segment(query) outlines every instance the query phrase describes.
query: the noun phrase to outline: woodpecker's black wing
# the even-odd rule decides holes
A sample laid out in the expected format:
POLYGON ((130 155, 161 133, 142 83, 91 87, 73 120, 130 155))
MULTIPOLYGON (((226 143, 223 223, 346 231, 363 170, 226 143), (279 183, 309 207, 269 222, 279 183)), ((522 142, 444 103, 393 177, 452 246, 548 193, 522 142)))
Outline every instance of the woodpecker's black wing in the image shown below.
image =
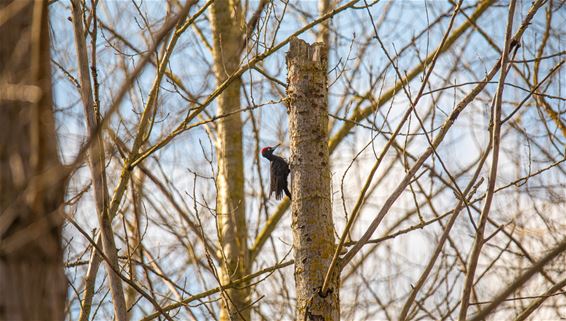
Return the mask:
POLYGON ((281 199, 284 192, 290 199, 291 196, 287 186, 288 185, 287 178, 290 172, 289 167, 286 161, 282 158, 273 154, 273 159, 271 160, 270 175, 270 196, 274 191, 275 193, 277 201, 281 199))

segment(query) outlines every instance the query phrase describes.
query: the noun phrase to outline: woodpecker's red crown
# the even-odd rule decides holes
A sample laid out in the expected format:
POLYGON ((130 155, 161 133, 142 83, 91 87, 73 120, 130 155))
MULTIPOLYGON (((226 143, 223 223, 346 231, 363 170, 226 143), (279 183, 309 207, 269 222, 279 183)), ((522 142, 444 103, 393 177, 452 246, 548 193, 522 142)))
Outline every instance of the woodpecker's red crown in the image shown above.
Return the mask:
POLYGON ((261 154, 264 155, 270 152, 271 151, 271 147, 267 146, 269 147, 265 147, 261 149, 261 154))
POLYGON ((263 148, 261 151, 262 156, 266 157, 265 156, 274 153, 272 152, 276 150, 279 145, 278 143, 277 145, 276 145, 272 147, 268 146, 263 148))

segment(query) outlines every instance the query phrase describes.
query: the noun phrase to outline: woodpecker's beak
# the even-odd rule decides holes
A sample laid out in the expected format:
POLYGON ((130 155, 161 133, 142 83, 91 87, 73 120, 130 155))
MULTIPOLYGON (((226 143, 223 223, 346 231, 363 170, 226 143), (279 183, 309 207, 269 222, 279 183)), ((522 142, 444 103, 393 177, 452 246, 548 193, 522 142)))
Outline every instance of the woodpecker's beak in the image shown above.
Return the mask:
POLYGON ((279 144, 276 145, 271 148, 272 150, 273 151, 279 147, 281 145, 279 144))

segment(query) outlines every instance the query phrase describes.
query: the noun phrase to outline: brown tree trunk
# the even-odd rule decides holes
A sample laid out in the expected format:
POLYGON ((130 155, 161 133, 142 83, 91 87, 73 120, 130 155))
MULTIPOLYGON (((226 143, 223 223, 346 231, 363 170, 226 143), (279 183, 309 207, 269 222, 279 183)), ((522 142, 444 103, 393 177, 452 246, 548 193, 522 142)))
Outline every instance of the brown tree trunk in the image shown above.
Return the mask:
POLYGON ((324 44, 318 43, 310 45, 299 39, 292 39, 287 57, 288 72, 289 130, 291 134, 291 154, 290 165, 292 181, 292 222, 295 256, 295 276, 297 299, 296 320, 339 320, 340 315, 339 300, 339 273, 332 276, 330 285, 325 293, 321 291, 326 271, 331 262, 335 247, 331 200, 331 180, 329 164, 327 100, 327 51, 324 44))
POLYGON ((0 109, 2 113, 0 117, 0 222, 0 320, 18 321, 37 320, 63 320, 67 285, 67 280, 64 274, 61 242, 62 210, 64 187, 62 168, 58 158, 57 144, 51 98, 50 54, 47 1, 31 1, 25 2, 0 0, 0 15, 11 11, 9 18, 0 25, 0 109))
MULTIPOLYGON (((247 227, 245 217, 244 173, 243 168, 242 135, 242 122, 240 114, 236 113, 219 121, 217 129, 218 189, 217 206, 218 220, 220 235, 222 267, 220 277, 223 284, 247 275, 250 271, 247 238, 247 227)), ((242 15, 239 1, 219 0, 212 5, 211 16, 214 39, 213 51, 214 55, 214 70, 219 85, 238 69, 240 61, 239 54, 242 40, 241 33, 242 15)), ((249 296, 251 290, 244 284, 242 287, 228 289, 224 293, 220 320, 250 320, 249 296)), ((217 114, 222 115, 240 109, 240 94, 241 80, 238 76, 218 98, 217 114)))

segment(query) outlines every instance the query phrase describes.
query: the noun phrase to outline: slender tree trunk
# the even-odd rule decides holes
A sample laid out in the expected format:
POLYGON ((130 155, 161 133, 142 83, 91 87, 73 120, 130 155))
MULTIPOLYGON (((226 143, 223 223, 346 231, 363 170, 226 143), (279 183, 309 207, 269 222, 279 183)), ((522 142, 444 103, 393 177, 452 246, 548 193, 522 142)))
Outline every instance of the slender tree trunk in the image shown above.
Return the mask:
MULTIPOLYGON (((242 122, 240 114, 236 114, 223 118, 218 123, 217 157, 218 161, 218 189, 217 208, 222 254, 221 282, 224 284, 249 274, 249 258, 247 240, 247 229, 245 217, 244 180, 242 145, 242 122)), ((219 0, 214 2, 211 12, 214 40, 213 52, 214 56, 214 70, 219 85, 238 69, 240 61, 239 55, 242 39, 240 30, 242 22, 240 3, 237 1, 219 0)), ((242 287, 229 289, 224 294, 220 320, 250 320, 249 297, 251 292, 245 283, 242 287)), ((241 80, 238 76, 218 98, 217 115, 226 114, 240 109, 240 94, 241 80)))
POLYGON ((67 280, 64 274, 61 236, 64 184, 61 165, 58 158, 57 144, 52 106, 49 37, 47 1, 31 1, 24 3, 0 0, 0 13, 22 4, 22 9, 13 11, 11 16, 0 25, 0 109, 2 113, 0 117, 0 226, 0 320, 14 321, 41 320, 63 320, 67 285, 67 280))
POLYGON ((288 70, 289 128, 291 135, 291 158, 290 165, 292 181, 292 222, 295 256, 295 276, 297 299, 296 320, 339 320, 340 315, 339 298, 339 273, 332 276, 328 291, 321 292, 326 270, 330 264, 335 249, 334 230, 332 215, 328 142, 327 89, 327 51, 324 44, 318 43, 310 45, 296 38, 291 41, 287 59, 288 70))
MULTIPOLYGON (((97 112, 100 106, 96 106, 91 83, 91 78, 82 16, 81 3, 77 0, 71 0, 72 8, 75 40, 81 89, 81 96, 83 103, 88 136, 96 135, 93 146, 89 151, 89 166, 91 174, 97 215, 101 229, 101 238, 99 243, 111 263, 106 262, 109 286, 111 293, 116 321, 127 321, 126 306, 122 282, 114 270, 119 270, 118 256, 114 238, 114 234, 111 223, 111 218, 108 211, 109 198, 105 168, 105 150, 103 137, 101 132, 95 133, 100 121, 100 116, 97 112)), ((96 272, 92 276, 92 284, 86 283, 80 320, 88 320, 90 313, 94 284, 96 280, 96 272)), ((101 259, 93 256, 94 261, 101 259)))
MULTIPOLYGON (((328 52, 330 45, 330 27, 331 19, 328 19, 321 23, 320 28, 317 34, 317 42, 323 42, 326 46, 326 51, 328 52)), ((321 16, 328 13, 335 5, 333 0, 319 0, 318 4, 319 10, 319 15, 321 16)))
MULTIPOLYGON (((146 177, 138 170, 133 173, 130 186, 133 211, 133 215, 127 225, 127 230, 128 236, 127 241, 128 271, 131 279, 139 282, 136 268, 137 263, 133 261, 144 262, 143 245, 142 246, 143 234, 143 226, 140 230, 140 221, 143 216, 143 185, 146 177)), ((125 300, 126 309, 134 306, 139 298, 139 293, 132 287, 128 285, 124 288, 125 300)), ((136 320, 136 318, 133 310, 129 309, 127 313, 127 320, 136 320)))

